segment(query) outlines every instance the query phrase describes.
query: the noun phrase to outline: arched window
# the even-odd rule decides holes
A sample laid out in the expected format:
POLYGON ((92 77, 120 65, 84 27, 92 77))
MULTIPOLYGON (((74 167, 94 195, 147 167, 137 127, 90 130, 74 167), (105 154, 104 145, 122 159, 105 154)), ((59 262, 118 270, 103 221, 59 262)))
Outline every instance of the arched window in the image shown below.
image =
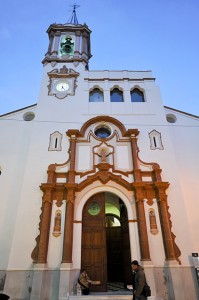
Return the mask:
POLYGON ((62 134, 59 132, 57 131, 55 132, 50 135, 50 139, 49 146, 48 150, 53 151, 60 151, 63 149, 61 148, 62 134))
POLYGON ((102 92, 97 88, 93 89, 89 94, 89 102, 104 102, 104 97, 103 92, 102 92))
POLYGON ((145 102, 144 97, 144 95, 142 91, 141 91, 137 88, 136 88, 132 90, 131 93, 131 102, 145 102))
POLYGON ((111 102, 123 102, 123 92, 118 89, 119 88, 114 88, 110 93, 111 102))

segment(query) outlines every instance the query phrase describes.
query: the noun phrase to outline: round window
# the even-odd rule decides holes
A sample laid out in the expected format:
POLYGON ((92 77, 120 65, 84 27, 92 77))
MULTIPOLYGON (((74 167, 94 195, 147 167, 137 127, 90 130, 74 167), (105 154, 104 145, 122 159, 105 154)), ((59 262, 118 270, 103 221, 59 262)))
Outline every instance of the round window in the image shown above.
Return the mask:
POLYGON ((111 135, 111 131, 108 127, 104 126, 101 126, 97 128, 94 133, 95 133, 95 135, 99 138, 107 138, 111 135))
POLYGON ((35 114, 32 112, 26 112, 23 116, 24 121, 31 121, 35 118, 35 114))
POLYGON ((97 202, 93 202, 89 205, 88 209, 88 213, 93 216, 95 216, 99 214, 101 209, 100 208, 99 204, 97 202))
POLYGON ((175 123, 177 120, 176 116, 172 114, 167 114, 166 116, 167 122, 171 123, 175 123))

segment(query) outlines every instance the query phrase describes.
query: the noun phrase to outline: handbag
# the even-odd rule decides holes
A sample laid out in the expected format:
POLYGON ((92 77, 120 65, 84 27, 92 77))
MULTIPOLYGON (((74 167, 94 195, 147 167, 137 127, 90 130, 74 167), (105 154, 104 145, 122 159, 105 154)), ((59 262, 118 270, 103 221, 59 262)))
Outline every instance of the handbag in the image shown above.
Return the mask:
POLYGON ((146 283, 148 282, 146 282, 143 288, 142 293, 145 297, 147 297, 151 296, 151 291, 150 286, 146 283))

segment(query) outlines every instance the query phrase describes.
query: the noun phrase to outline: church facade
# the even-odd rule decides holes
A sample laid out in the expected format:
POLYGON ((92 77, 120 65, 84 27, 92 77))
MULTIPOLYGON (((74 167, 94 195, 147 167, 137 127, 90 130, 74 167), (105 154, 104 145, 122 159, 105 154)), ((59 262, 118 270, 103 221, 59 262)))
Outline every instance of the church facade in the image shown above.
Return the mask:
POLYGON ((0 116, 1 159, 0 164, 1 215, 0 228, 1 245, 0 274, 1 290, 15 299, 68 299, 76 293, 77 278, 81 268, 85 268, 94 282, 92 292, 107 292, 107 287, 110 282, 121 282, 125 287, 131 283, 131 260, 136 259, 141 262, 152 290, 151 299, 174 300, 199 299, 198 285, 192 253, 199 253, 198 229, 199 225, 199 199, 197 195, 199 167, 198 151, 199 147, 198 131, 199 117, 164 106, 161 97, 159 89, 151 71, 103 70, 95 71, 89 70, 89 61, 91 57, 90 40, 91 31, 86 24, 73 24, 53 24, 48 27, 49 45, 48 50, 43 60, 43 76, 38 103, 0 116))

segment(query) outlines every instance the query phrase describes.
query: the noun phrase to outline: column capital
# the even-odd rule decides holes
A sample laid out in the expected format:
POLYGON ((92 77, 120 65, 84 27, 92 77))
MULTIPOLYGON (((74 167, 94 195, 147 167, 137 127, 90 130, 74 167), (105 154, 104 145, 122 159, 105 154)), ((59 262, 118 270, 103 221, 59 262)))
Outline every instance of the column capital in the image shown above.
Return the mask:
POLYGON ((145 195, 144 186, 140 186, 142 185, 138 186, 133 186, 133 190, 135 191, 136 198, 136 202, 142 201, 143 203, 144 201, 145 195))
POLYGON ((154 185, 156 192, 157 196, 157 200, 160 201, 167 201, 167 198, 166 191, 169 186, 169 183, 167 182, 155 182, 154 185))
POLYGON ((51 203, 52 201, 54 189, 54 184, 49 184, 51 185, 45 184, 43 186, 43 183, 40 187, 41 191, 42 189, 43 194, 42 199, 42 203, 51 203))
POLYGON ((129 136, 131 139, 136 138, 139 134, 139 130, 137 129, 128 129, 125 134, 125 136, 129 136))
POLYGON ((68 189, 66 199, 67 197, 66 202, 68 203, 69 202, 73 204, 75 199, 75 190, 73 189, 68 189))
POLYGON ((70 129, 66 132, 67 136, 71 137, 69 138, 73 138, 73 139, 78 136, 80 132, 78 131, 80 130, 72 129, 70 131, 70 129))

